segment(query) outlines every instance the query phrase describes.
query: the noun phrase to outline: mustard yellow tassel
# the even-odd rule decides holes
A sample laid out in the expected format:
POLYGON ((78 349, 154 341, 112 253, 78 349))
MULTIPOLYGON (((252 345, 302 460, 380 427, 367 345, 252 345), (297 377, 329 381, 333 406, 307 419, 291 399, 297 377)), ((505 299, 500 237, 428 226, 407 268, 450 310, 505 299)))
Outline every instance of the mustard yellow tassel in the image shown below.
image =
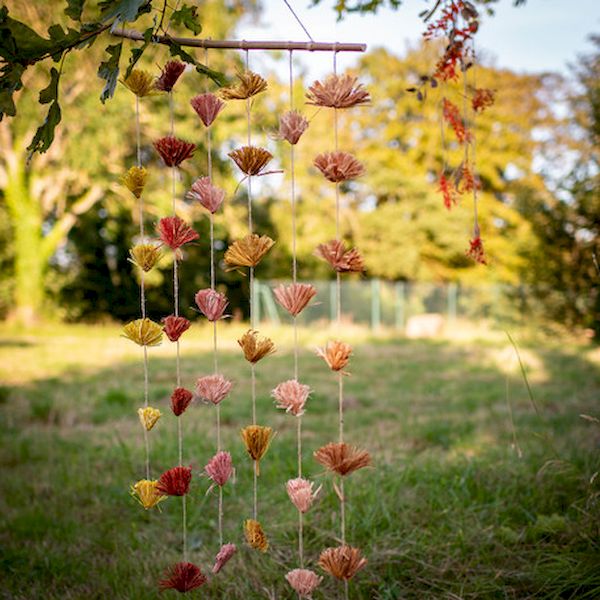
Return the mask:
POLYGON ((158 491, 157 487, 158 481, 154 480, 147 480, 143 479, 134 484, 131 488, 130 493, 146 510, 152 508, 167 497, 165 495, 158 491))
POLYGON ((244 529, 246 540, 249 546, 264 553, 268 550, 269 546, 268 540, 261 525, 257 520, 249 519, 244 522, 244 529))
POLYGON ((162 415, 159 409, 154 408, 147 406, 149 407, 139 408, 138 411, 138 415, 141 423, 144 428, 149 431, 153 428, 162 415))
POLYGON ((158 324, 147 318, 142 319, 137 319, 127 324, 123 328, 123 336, 141 346, 156 346, 160 344, 162 340, 162 327, 158 324))
POLYGON ((162 253, 159 246, 152 244, 138 244, 130 249, 130 261, 145 272, 149 272, 159 262, 162 257, 162 253))
POLYGON ((152 74, 145 70, 133 69, 126 79, 120 79, 119 81, 138 97, 143 97, 153 95, 159 93, 155 85, 156 81, 152 74))
POLYGON ((138 199, 141 197, 144 187, 147 181, 148 172, 144 167, 132 166, 121 179, 121 181, 126 188, 138 199))

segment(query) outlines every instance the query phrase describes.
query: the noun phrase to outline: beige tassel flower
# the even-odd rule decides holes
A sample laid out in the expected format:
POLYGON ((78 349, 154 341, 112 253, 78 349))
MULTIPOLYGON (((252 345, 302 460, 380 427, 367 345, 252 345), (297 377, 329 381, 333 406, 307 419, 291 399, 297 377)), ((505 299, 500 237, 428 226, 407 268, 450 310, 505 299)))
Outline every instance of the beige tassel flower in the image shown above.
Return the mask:
POLYGON ((156 81, 152 74, 145 70, 133 69, 126 79, 120 79, 120 82, 138 97, 144 97, 157 94, 156 81))
POLYGON ((258 331, 250 329, 238 340, 238 343, 242 349, 246 360, 249 362, 254 364, 258 362, 263 358, 275 352, 275 346, 273 341, 269 338, 260 336, 258 331))
POLYGON ((310 86, 306 95, 307 99, 307 104, 324 107, 341 108, 349 108, 358 105, 370 102, 370 96, 368 91, 364 88, 363 84, 357 83, 357 78, 349 75, 341 75, 331 74, 322 82, 316 81, 310 86))
POLYGON ((303 384, 294 379, 290 379, 279 384, 272 390, 271 396, 277 401, 276 407, 284 409, 295 416, 300 416, 304 414, 304 407, 310 393, 310 386, 303 384))
POLYGON ((329 181, 337 183, 357 178, 363 175, 365 171, 364 167, 352 154, 341 151, 334 151, 320 154, 314 159, 313 163, 329 181))
POLYGON ((344 244, 341 240, 332 240, 324 244, 320 244, 315 251, 315 255, 329 263, 334 270, 341 273, 352 272, 363 272, 365 269, 363 258, 357 248, 352 248, 346 251, 344 244))
POLYGON ((360 549, 346 545, 343 545, 338 547, 325 549, 321 554, 319 560, 319 566, 324 570, 334 577, 341 580, 349 580, 367 564, 367 559, 362 557, 360 549))
POLYGON ((239 240, 237 240, 229 246, 224 256, 225 263, 231 267, 256 267, 262 259, 275 243, 270 237, 265 235, 250 234, 239 240))
POLYGON ((228 155, 236 164, 242 172, 249 176, 253 176, 260 175, 263 170, 273 157, 269 151, 261 147, 249 146, 244 146, 231 152, 228 155))
POLYGON ((167 497, 157 490, 158 481, 154 480, 144 480, 137 481, 131 488, 131 495, 147 510, 154 507, 167 497))
POLYGON ((371 458, 368 452, 344 443, 330 443, 314 451, 314 456, 317 461, 329 470, 344 476, 352 473, 371 464, 371 458))
POLYGON ((147 407, 137 409, 140 422, 146 431, 150 431, 155 425, 163 414, 158 409, 149 406, 147 407))
POLYGON ((315 491, 313 491, 314 483, 308 480, 302 478, 290 479, 286 484, 286 490, 291 501, 300 512, 305 513, 309 510, 321 490, 321 486, 315 491))
POLYGON ((257 73, 249 70, 235 74, 238 82, 231 86, 221 88, 218 93, 225 100, 243 100, 254 96, 266 90, 267 86, 267 81, 257 73))
POLYGON ((134 196, 139 199, 141 196, 148 177, 148 172, 144 167, 132 166, 121 179, 121 181, 134 196))
POLYGON ((259 463, 266 453, 272 439, 273 432, 272 428, 265 426, 251 425, 242 429, 240 433, 249 456, 256 462, 257 476, 259 473, 259 463))
POLYGON ((257 520, 249 519, 244 522, 244 529, 246 540, 249 546, 264 553, 268 550, 269 546, 268 540, 261 525, 257 520))
POLYGON ((284 112, 280 117, 280 121, 278 137, 287 141, 292 145, 297 144, 300 138, 309 126, 308 120, 299 112, 295 110, 284 112))
POLYGON ((127 324, 123 328, 123 336, 141 346, 156 346, 161 344, 163 331, 161 325, 147 318, 137 319, 127 324))
POLYGON ((161 247, 153 244, 138 244, 130 249, 130 261, 145 272, 149 272, 158 263, 162 256, 161 247))
POLYGON ((278 303, 294 317, 298 315, 308 304, 317 292, 314 286, 310 284, 298 283, 293 283, 287 286, 281 284, 273 290, 274 295, 278 303))
POLYGON ((347 365, 352 352, 352 347, 343 341, 333 340, 328 342, 324 348, 317 348, 317 355, 324 359, 331 370, 336 371, 342 371, 347 365))
POLYGON ((323 578, 312 571, 307 569, 293 569, 285 575, 286 579, 290 585, 298 595, 301 598, 312 599, 312 594, 319 585, 323 578))

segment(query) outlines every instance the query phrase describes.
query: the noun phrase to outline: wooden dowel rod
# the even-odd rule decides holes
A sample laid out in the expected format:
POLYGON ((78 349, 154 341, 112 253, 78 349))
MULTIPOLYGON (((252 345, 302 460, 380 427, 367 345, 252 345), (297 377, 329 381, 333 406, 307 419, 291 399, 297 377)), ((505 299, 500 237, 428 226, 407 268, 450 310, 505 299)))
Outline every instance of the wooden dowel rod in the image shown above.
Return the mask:
MULTIPOLYGON (((172 41, 182 46, 202 48, 250 50, 289 50, 313 52, 317 51, 334 52, 366 52, 367 44, 356 43, 320 42, 267 41, 221 40, 186 38, 160 35, 152 38, 154 43, 168 44, 172 41)), ((112 32, 115 36, 138 41, 144 41, 142 33, 134 30, 118 29, 112 32)))

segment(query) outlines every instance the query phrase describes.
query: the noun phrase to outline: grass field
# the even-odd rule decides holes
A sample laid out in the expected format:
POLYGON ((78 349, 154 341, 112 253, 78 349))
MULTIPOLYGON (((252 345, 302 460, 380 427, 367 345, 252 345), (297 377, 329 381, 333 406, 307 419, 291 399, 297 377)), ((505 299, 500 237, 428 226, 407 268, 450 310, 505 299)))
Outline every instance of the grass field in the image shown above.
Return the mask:
MULTIPOLYGON (((375 466, 355 473, 347 480, 349 541, 362 548, 370 563, 349 586, 351 599, 433 598, 600 598, 600 478, 591 479, 600 466, 600 427, 579 414, 599 417, 600 349, 573 340, 517 338, 539 413, 531 403, 513 350, 502 332, 452 336, 434 341, 372 337, 360 329, 349 333, 355 350, 346 384, 348 440, 370 450, 375 466)), ((141 349, 119 337, 118 327, 58 327, 25 334, 0 328, 0 468, 0 597, 15 599, 157 599, 156 581, 169 564, 180 559, 180 500, 173 497, 164 502, 162 511, 143 511, 129 495, 128 487, 143 474, 143 436, 135 413, 142 400, 141 349)), ((267 331, 281 344, 278 353, 258 364, 259 422, 275 427, 278 435, 261 466, 259 512, 273 549, 263 556, 244 546, 241 521, 251 515, 251 466, 239 438, 239 428, 250 422, 249 370, 234 342, 241 328, 222 325, 222 372, 237 382, 232 394, 223 404, 224 439, 237 467, 236 483, 226 487, 225 506, 226 539, 237 543, 240 551, 221 573, 192 597, 240 599, 293 597, 283 575, 296 565, 296 513, 286 496, 284 482, 295 474, 295 420, 275 409, 269 390, 291 375, 290 330, 267 331)), ((314 569, 320 549, 336 543, 339 506, 329 478, 312 458, 312 450, 337 437, 336 380, 311 350, 329 336, 325 330, 317 335, 302 331, 301 379, 314 389, 304 421, 305 474, 323 484, 322 496, 305 519, 306 552, 314 569)), ((154 475, 176 464, 176 422, 167 405, 174 382, 174 348, 169 342, 151 352, 151 403, 160 407, 165 415, 151 435, 154 475)), ((208 571, 217 548, 215 495, 206 495, 208 480, 196 476, 188 504, 191 559, 208 571)), ((201 404, 184 414, 185 456, 198 475, 214 451, 214 410, 201 404)), ((183 384, 191 388, 197 377, 210 372, 209 330, 198 327, 182 339, 183 384)), ((340 587, 327 576, 315 598, 339 598, 340 587)))

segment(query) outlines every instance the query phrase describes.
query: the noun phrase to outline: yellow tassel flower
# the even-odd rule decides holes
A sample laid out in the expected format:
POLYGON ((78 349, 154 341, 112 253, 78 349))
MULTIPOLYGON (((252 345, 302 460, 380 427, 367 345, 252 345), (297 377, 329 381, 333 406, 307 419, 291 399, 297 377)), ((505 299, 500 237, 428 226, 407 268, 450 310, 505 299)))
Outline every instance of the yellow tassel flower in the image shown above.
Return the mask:
POLYGON ((127 324, 123 328, 123 336, 141 346, 156 346, 160 344, 162 340, 162 327, 157 323, 147 318, 142 319, 137 319, 127 324))
POLYGON ((134 196, 139 199, 141 196, 148 177, 148 172, 144 167, 132 166, 121 179, 121 181, 134 196))
POLYGON ((268 540, 261 525, 257 520, 249 519, 244 522, 244 529, 246 540, 249 546, 264 553, 268 550, 269 546, 268 540))
POLYGON ((150 72, 143 70, 133 69, 126 79, 120 79, 119 81, 138 97, 144 97, 157 94, 158 90, 155 86, 156 81, 154 77, 150 72))
POLYGON ((275 352, 275 346, 272 340, 266 337, 259 337, 258 331, 250 329, 238 340, 238 343, 242 349, 245 357, 248 362, 255 364, 263 358, 275 352))
POLYGON ((159 261, 162 257, 161 247, 153 244, 138 244, 129 250, 130 256, 130 261, 145 272, 149 272, 159 261))
POLYGON ((265 235, 250 234, 231 244, 225 253, 224 257, 225 263, 232 267, 256 267, 262 259, 274 244, 274 240, 265 235))
POLYGON ((242 429, 240 433, 249 456, 256 462, 257 476, 259 473, 259 462, 266 453, 269 447, 272 437, 273 432, 272 428, 265 426, 251 425, 242 429))
POLYGON ((256 73, 249 70, 236 74, 238 82, 232 86, 221 88, 218 94, 225 100, 240 100, 247 99, 260 93, 266 90, 267 86, 267 81, 256 73))
POLYGON ((130 493, 146 510, 152 508, 167 497, 165 495, 158 491, 157 487, 158 481, 154 480, 147 480, 143 479, 134 484, 131 488, 130 493))
POLYGON ((138 415, 141 423, 144 428, 149 431, 153 428, 159 419, 162 415, 159 409, 154 408, 147 406, 149 407, 139 408, 138 411, 138 415))

